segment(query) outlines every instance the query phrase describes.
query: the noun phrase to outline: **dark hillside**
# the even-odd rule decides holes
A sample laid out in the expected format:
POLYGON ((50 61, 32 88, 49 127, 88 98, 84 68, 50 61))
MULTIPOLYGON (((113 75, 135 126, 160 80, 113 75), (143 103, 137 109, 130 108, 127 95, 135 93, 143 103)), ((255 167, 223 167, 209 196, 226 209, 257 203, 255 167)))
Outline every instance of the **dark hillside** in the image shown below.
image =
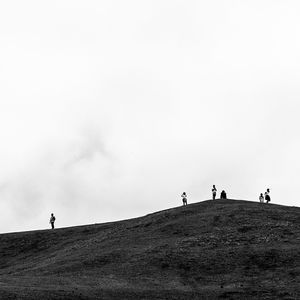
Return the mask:
POLYGON ((26 232, 0 235, 0 299, 185 299, 300 299, 300 208, 261 204, 252 202, 231 200, 217 200, 198 203, 159 212, 139 218, 118 222, 50 230, 26 232))

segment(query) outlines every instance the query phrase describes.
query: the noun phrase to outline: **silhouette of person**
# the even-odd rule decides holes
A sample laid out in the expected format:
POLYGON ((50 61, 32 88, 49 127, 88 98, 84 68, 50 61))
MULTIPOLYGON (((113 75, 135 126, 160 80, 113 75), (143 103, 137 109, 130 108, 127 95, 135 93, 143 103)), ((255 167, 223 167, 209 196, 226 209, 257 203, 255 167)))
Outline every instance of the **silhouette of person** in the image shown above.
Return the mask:
POLYGON ((269 193, 270 193, 270 189, 266 189, 268 190, 265 192, 265 197, 266 203, 269 203, 271 200, 269 193))
POLYGON ((223 199, 227 199, 227 196, 225 191, 223 189, 220 195, 220 198, 223 199))
POLYGON ((184 191, 182 195, 181 195, 183 203, 183 206, 187 205, 187 195, 184 191))
POLYGON ((212 192, 213 200, 215 200, 217 192, 217 190, 214 184, 213 187, 212 192))
POLYGON ((264 203, 264 196, 262 192, 259 197, 259 199, 260 203, 264 203))
POLYGON ((51 224, 51 228, 54 229, 54 223, 56 219, 53 213, 51 213, 51 215, 49 223, 51 224))

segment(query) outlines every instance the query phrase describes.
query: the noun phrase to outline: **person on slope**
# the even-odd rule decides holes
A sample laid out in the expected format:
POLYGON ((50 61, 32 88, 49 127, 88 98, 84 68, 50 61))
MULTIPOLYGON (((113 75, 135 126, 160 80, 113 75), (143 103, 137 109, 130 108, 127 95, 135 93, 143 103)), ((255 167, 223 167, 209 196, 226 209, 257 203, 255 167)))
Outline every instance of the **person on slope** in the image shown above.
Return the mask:
POLYGON ((216 198, 217 190, 214 184, 213 186, 212 192, 213 200, 217 199, 216 198))
POLYGON ((225 191, 223 189, 220 195, 220 198, 223 199, 227 199, 227 196, 225 191))
POLYGON ((264 203, 264 196, 262 192, 259 197, 259 199, 260 203, 264 203))
POLYGON ((56 219, 53 213, 51 213, 51 215, 49 223, 51 224, 51 228, 54 229, 54 223, 56 219))
POLYGON ((184 191, 182 195, 181 194, 183 205, 183 206, 187 205, 187 195, 184 191))
POLYGON ((266 203, 269 203, 271 200, 269 193, 270 195, 270 189, 266 189, 268 190, 265 192, 265 197, 266 203))

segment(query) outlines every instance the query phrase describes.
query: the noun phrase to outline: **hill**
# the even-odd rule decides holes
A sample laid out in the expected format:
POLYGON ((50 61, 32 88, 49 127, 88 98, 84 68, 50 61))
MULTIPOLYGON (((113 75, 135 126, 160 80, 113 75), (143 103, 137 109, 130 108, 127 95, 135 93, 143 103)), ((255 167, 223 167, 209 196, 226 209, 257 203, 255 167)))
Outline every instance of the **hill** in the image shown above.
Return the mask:
POLYGON ((139 218, 116 222, 50 230, 14 233, 0 235, 0 299, 195 299, 300 299, 300 208, 233 200, 215 200, 192 204, 155 213, 139 218))

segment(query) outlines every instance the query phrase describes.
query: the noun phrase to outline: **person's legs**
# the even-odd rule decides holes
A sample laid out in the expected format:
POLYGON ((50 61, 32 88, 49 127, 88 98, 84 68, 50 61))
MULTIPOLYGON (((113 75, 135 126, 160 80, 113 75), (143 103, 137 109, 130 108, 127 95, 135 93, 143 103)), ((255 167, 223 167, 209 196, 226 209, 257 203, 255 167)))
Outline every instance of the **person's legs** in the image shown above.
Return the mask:
POLYGON ((51 226, 53 230, 54 228, 54 222, 51 222, 51 226))
POLYGON ((216 197, 216 193, 213 193, 213 199, 214 201, 216 197))

